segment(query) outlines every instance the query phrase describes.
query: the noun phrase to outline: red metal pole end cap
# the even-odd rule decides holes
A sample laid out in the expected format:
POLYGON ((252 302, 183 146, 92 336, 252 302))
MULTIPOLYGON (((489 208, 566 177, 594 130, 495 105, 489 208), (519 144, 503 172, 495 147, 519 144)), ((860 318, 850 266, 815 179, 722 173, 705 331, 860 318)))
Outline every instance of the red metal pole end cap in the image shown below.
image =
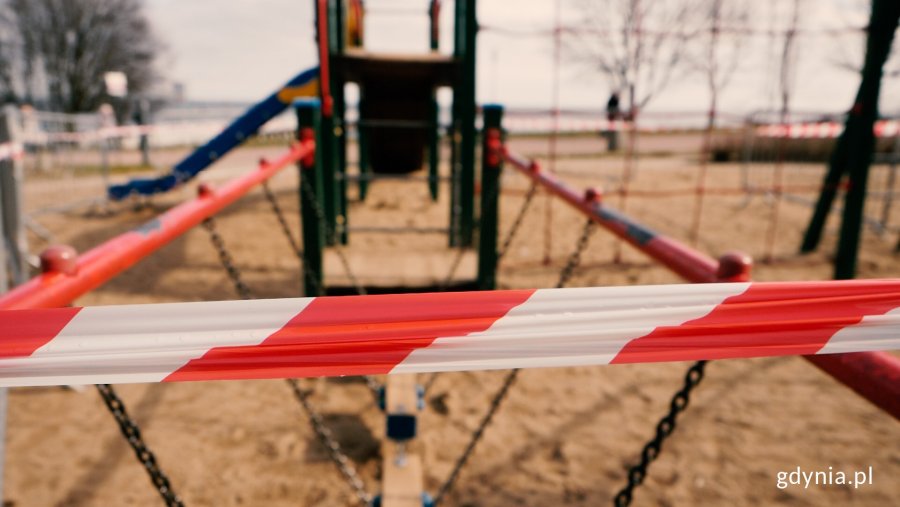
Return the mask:
POLYGON ((269 166, 269 162, 265 157, 261 157, 258 164, 260 169, 264 169, 269 166))
POLYGON ((315 132, 313 128, 309 127, 302 127, 299 132, 299 140, 304 141, 309 141, 314 140, 315 136, 315 132))
POLYGON ((213 187, 208 183, 200 183, 197 188, 197 195, 202 198, 207 197, 213 195, 214 191, 213 187))
POLYGON ((718 263, 717 275, 718 281, 725 282, 746 282, 750 280, 753 263, 752 258, 748 255, 742 252, 732 251, 724 254, 719 258, 718 263))
POLYGON ((587 202, 596 203, 600 203, 602 199, 602 191, 598 188, 594 187, 590 187, 585 190, 584 196, 584 200, 587 202))
POLYGON ((78 254, 74 248, 68 245, 52 245, 44 250, 40 255, 40 265, 42 273, 60 273, 71 276, 76 274, 78 254))

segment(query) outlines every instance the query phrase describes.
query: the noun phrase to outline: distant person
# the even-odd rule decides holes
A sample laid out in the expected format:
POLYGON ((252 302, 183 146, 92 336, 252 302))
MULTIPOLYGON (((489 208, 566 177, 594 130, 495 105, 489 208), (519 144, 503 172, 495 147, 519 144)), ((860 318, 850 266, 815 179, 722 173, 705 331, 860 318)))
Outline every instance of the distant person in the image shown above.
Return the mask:
POLYGON ((607 119, 611 122, 617 120, 621 116, 619 95, 617 92, 613 92, 610 97, 607 103, 607 119))
POLYGON ((613 92, 610 97, 607 103, 607 117, 608 123, 607 127, 603 132, 604 137, 606 137, 608 151, 613 152, 618 151, 618 130, 615 122, 621 118, 622 114, 620 108, 620 100, 618 92, 613 92))

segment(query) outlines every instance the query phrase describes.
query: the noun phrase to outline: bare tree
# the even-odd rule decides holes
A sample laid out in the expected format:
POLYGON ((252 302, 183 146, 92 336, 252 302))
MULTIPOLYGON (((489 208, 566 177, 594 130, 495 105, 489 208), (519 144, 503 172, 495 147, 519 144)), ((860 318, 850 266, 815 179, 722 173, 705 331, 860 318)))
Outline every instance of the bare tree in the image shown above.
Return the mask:
POLYGON ((791 95, 795 84, 797 61, 797 37, 801 21, 801 14, 805 2, 801 0, 793 0, 791 4, 791 13, 788 28, 784 33, 779 64, 779 79, 778 84, 780 95, 780 121, 783 125, 790 120, 789 116, 791 95))
POLYGON ((681 30, 690 15, 690 2, 686 0, 576 0, 577 6, 582 14, 581 23, 564 31, 567 53, 574 62, 592 71, 599 71, 605 76, 612 90, 627 92, 632 109, 643 109, 670 81, 674 76, 685 69, 685 42, 691 35, 681 30))
POLYGON ((692 65, 704 75, 709 94, 709 104, 706 128, 703 135, 702 148, 695 200, 693 221, 690 233, 690 240, 694 245, 698 241, 702 214, 705 187, 713 133, 716 125, 719 97, 722 90, 732 78, 741 60, 741 55, 748 29, 749 5, 743 0, 700 0, 695 6, 690 26, 696 26, 696 32, 692 34, 689 43, 688 58, 692 65))
POLYGON ((17 39, 15 35, 16 30, 15 25, 9 12, 4 5, 0 4, 0 103, 14 101, 17 95, 16 85, 14 79, 15 73, 14 68, 16 61, 16 47, 17 39))
MULTIPOLYGON (((103 74, 110 71, 121 71, 128 77, 129 93, 137 94, 147 90, 156 78, 155 59, 160 47, 145 16, 142 0, 6 0, 8 24, 14 25, 13 43, 18 45, 9 61, 0 60, 8 74, 21 68, 21 93, 24 100, 45 99, 49 108, 68 112, 93 111, 105 100, 103 74)), ((17 89, 14 78, 10 88, 17 89)))
MULTIPOLYGON (((857 74, 861 73, 866 47, 866 33, 865 20, 871 9, 871 0, 856 0, 844 5, 842 10, 844 26, 836 29, 830 33, 831 39, 829 54, 829 59, 835 67, 857 74)), ((900 77, 900 38, 895 38, 887 61, 884 68, 883 79, 888 79, 900 77)))
POLYGON ((694 3, 686 27, 690 29, 690 37, 686 43, 686 58, 690 67, 704 76, 709 94, 709 111, 707 128, 711 129, 715 126, 716 114, 721 92, 730 82, 742 60, 743 53, 749 31, 750 5, 746 0, 699 0, 694 3))

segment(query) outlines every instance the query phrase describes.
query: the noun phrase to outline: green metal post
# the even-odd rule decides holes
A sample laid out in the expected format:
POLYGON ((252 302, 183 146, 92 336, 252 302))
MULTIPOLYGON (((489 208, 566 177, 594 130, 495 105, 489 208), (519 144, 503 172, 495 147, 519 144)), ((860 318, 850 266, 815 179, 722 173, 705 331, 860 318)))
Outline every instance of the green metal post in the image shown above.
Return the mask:
MULTIPOLYGON (((357 126, 358 167, 359 177, 358 186, 359 198, 362 202, 366 199, 369 186, 369 179, 372 173, 369 161, 369 148, 367 127, 358 121, 357 126)), ((364 107, 364 92, 361 88, 358 108, 361 112, 364 107)))
POLYGON ((851 279, 855 277, 858 251, 862 225, 869 170, 875 145, 874 124, 878 114, 878 102, 884 65, 891 50, 895 32, 900 21, 900 3, 896 0, 873 0, 868 32, 866 56, 862 72, 862 80, 855 104, 851 113, 851 118, 857 118, 855 131, 850 132, 848 127, 848 136, 852 141, 848 155, 848 165, 850 184, 845 200, 844 212, 837 252, 835 259, 835 279, 851 279))
POLYGON ((439 133, 439 105, 435 94, 431 101, 431 110, 430 115, 432 123, 429 128, 429 179, 428 184, 431 197, 433 201, 437 201, 438 197, 439 189, 440 138, 439 133))
POLYGON ((440 5, 439 0, 431 0, 429 7, 430 31, 429 29, 430 48, 432 52, 437 52, 439 49, 439 7, 440 5))
POLYGON ((480 290, 494 290, 496 285, 496 272, 498 260, 497 243, 499 210, 500 180, 502 165, 502 159, 500 151, 502 147, 502 123, 503 107, 493 104, 483 106, 483 123, 481 165, 481 200, 478 254, 478 268, 477 281, 480 290))
MULTIPOLYGON (((332 70, 331 75, 331 88, 334 102, 335 132, 337 151, 335 160, 336 168, 338 201, 336 221, 340 240, 342 244, 348 244, 348 207, 346 174, 347 156, 345 117, 346 106, 344 92, 344 82, 337 73, 332 70)), ((346 43, 346 22, 344 4, 344 0, 334 0, 335 23, 333 34, 333 54, 343 54, 346 43)))
POLYGON ((461 138, 459 147, 460 209, 459 233, 461 246, 471 246, 473 238, 474 222, 475 162, 476 132, 475 126, 476 106, 475 97, 476 87, 476 47, 477 31, 476 0, 458 0, 457 4, 462 11, 457 17, 457 21, 463 21, 462 39, 463 45, 461 56, 462 60, 462 77, 457 90, 459 97, 459 117, 461 138))
MULTIPOLYGON (((429 129, 429 190, 433 201, 437 201, 439 190, 440 137, 439 136, 439 123, 440 125, 439 105, 437 99, 437 90, 433 90, 432 96, 430 116, 432 123, 429 129)), ((432 52, 438 52, 439 48, 439 35, 438 31, 439 13, 438 4, 436 0, 432 0, 429 10, 429 14, 431 26, 430 32, 430 48, 432 52)))
POLYGON ((459 227, 459 184, 458 148, 459 144, 458 139, 459 134, 456 112, 457 110, 454 98, 453 113, 454 118, 452 121, 448 136, 450 144, 450 202, 449 246, 454 247, 460 246, 459 227))
MULTIPOLYGON (((340 205, 337 173, 337 157, 338 147, 335 135, 335 120, 333 109, 328 115, 326 110, 321 116, 320 128, 322 133, 321 143, 317 143, 317 159, 322 163, 323 209, 325 217, 326 236, 326 244, 333 245, 337 239, 335 234, 338 210, 340 205)), ((328 57, 327 68, 331 68, 331 54, 334 49, 335 29, 334 0, 327 2, 326 12, 316 11, 317 21, 319 16, 327 16, 328 44, 327 59, 328 57)), ((329 74, 329 88, 333 92, 333 85, 334 81, 329 74)))
POLYGON ((334 245, 335 239, 333 232, 336 230, 338 197, 337 179, 335 172, 335 160, 336 144, 334 134, 334 124, 333 117, 322 116, 320 126, 322 134, 321 150, 317 144, 317 159, 321 160, 323 173, 322 179, 323 187, 323 209, 327 228, 329 232, 326 236, 326 244, 334 245))
POLYGON ((325 242, 325 225, 320 214, 323 204, 322 160, 318 155, 318 148, 325 138, 320 125, 320 107, 318 99, 301 99, 294 102, 298 123, 298 139, 314 139, 316 144, 316 156, 304 158, 298 165, 300 170, 300 182, 299 195, 300 199, 303 247, 303 284, 305 296, 316 296, 321 295, 323 284, 323 249, 325 242))
MULTIPOLYGON (((461 116, 460 112, 463 99, 461 94, 462 82, 461 78, 453 82, 453 94, 451 110, 451 120, 448 135, 450 146, 450 202, 449 247, 462 247, 460 232, 460 188, 461 184, 460 173, 460 154, 459 150, 460 140, 461 116)), ((463 0, 455 2, 454 19, 454 40, 453 53, 456 60, 461 61, 465 53, 464 49, 465 41, 464 33, 465 23, 465 12, 463 0)))

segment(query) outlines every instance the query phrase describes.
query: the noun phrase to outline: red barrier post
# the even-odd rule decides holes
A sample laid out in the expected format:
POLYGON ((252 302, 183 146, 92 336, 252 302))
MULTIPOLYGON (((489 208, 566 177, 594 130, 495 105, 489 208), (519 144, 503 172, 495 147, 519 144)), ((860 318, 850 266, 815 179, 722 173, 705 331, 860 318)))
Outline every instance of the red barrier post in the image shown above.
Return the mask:
MULTIPOLYGON (((575 190, 554 176, 541 171, 537 163, 505 150, 505 157, 509 164, 592 219, 597 223, 690 282, 703 283, 722 281, 749 281, 750 259, 743 254, 731 253, 725 254, 718 262, 700 252, 658 233, 603 205, 597 200, 585 199, 585 194, 575 190)), ((863 353, 816 355, 804 356, 807 360, 900 421, 900 359, 886 352, 861 352, 863 353)))
POLYGON ((68 305, 78 297, 101 285, 180 236, 190 229, 240 198, 253 188, 299 160, 315 149, 313 142, 294 144, 290 150, 276 161, 260 163, 259 169, 233 180, 216 190, 203 185, 197 198, 179 205, 138 227, 120 235, 90 250, 73 261, 71 249, 52 247, 42 257, 43 273, 0 297, 0 309, 50 308, 68 305))

